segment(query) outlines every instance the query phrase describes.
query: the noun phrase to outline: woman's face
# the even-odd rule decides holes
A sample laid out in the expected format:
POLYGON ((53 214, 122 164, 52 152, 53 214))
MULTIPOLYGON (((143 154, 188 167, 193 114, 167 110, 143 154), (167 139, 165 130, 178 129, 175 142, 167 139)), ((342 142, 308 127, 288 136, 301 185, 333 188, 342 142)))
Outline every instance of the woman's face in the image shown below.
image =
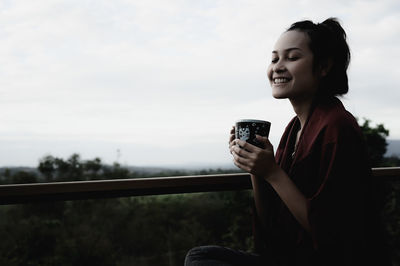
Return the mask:
POLYGON ((283 33, 277 41, 272 52, 272 56, 271 63, 268 68, 268 76, 272 89, 272 95, 276 98, 288 98, 292 100, 309 100, 313 98, 317 90, 320 78, 313 72, 313 55, 309 47, 309 38, 306 33, 294 30, 283 33))

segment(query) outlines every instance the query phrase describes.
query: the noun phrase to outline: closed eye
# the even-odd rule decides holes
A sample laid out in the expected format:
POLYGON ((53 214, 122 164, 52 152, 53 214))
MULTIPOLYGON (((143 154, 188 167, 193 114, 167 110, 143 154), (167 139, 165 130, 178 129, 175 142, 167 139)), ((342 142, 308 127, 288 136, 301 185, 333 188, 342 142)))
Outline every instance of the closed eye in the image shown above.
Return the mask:
POLYGON ((293 56, 291 57, 286 58, 290 61, 295 61, 299 59, 299 57, 298 57, 293 56))

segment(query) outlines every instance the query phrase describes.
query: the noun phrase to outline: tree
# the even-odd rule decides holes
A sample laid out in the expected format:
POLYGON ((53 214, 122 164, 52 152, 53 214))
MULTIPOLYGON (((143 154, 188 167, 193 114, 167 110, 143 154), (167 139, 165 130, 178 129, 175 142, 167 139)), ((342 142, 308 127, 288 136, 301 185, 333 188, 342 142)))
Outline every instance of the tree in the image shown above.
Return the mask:
POLYGON ((387 146, 386 138, 389 134, 389 130, 385 128, 383 124, 379 124, 375 127, 371 127, 370 120, 364 118, 364 122, 360 126, 365 138, 368 153, 372 167, 382 166, 385 152, 386 154, 387 146))
POLYGON ((12 183, 14 184, 18 184, 18 183, 22 184, 27 183, 35 183, 37 182, 37 178, 35 174, 23 171, 20 171, 16 173, 12 176, 12 183))
POLYGON ((399 167, 400 165, 400 158, 396 156, 393 155, 389 157, 385 157, 382 166, 387 167, 399 167))
POLYGON ((41 159, 39 163, 38 170, 42 173, 45 178, 47 182, 49 182, 53 181, 54 175, 55 169, 56 171, 55 164, 55 159, 53 156, 49 155, 41 159))

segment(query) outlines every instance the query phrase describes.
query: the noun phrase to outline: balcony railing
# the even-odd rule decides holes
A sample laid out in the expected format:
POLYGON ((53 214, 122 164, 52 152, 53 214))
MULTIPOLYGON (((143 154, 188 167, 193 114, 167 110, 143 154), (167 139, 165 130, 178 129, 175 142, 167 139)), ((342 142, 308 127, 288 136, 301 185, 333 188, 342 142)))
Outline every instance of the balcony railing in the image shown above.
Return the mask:
MULTIPOLYGON (((203 192, 250 189, 251 187, 250 175, 245 173, 239 173, 237 174, 203 175, 193 176, 165 177, 122 179, 87 181, 43 183, 23 184, 0 185, 0 204, 4 205, 8 204, 25 203, 61 200, 71 200, 101 198, 121 197, 151 195, 203 192)), ((386 180, 400 180, 400 167, 393 167, 389 168, 376 168, 372 169, 373 177, 386 180)))

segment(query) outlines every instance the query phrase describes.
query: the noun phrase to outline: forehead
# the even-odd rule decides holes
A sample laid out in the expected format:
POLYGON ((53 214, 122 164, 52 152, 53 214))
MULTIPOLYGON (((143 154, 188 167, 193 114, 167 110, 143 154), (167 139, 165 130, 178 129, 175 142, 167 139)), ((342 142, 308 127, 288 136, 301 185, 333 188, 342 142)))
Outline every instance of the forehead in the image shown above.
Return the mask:
POLYGON ((279 38, 275 44, 274 47, 273 52, 278 52, 287 50, 295 48, 297 48, 305 52, 310 52, 309 45, 309 41, 310 41, 308 36, 306 33, 294 30, 284 32, 279 38))

